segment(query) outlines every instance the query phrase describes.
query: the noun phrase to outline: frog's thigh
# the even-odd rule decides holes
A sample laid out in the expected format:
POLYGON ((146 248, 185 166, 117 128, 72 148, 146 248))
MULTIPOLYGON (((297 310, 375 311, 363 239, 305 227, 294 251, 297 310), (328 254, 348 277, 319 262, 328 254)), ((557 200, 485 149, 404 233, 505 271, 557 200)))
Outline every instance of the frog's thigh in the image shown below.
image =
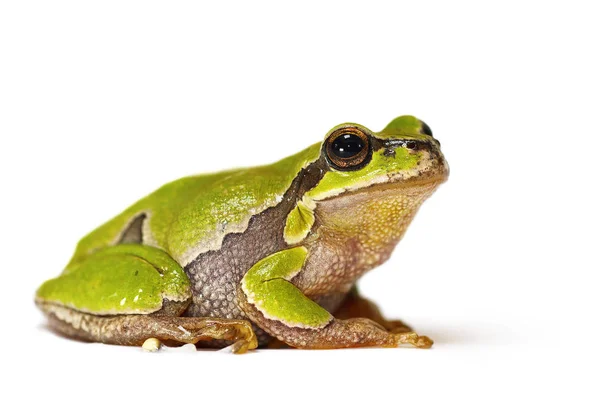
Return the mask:
POLYGON ((195 343, 202 340, 221 339, 235 341, 234 351, 240 352, 256 347, 256 338, 248 321, 180 317, 191 301, 190 283, 183 269, 163 250, 137 244, 124 244, 101 250, 76 264, 68 266, 62 275, 43 284, 36 294, 36 304, 48 316, 51 327, 68 336, 111 344, 140 345, 150 338, 186 343, 195 343))
POLYGON ((274 254, 260 261, 250 269, 244 277, 238 291, 238 299, 240 305, 248 317, 260 327, 276 338, 294 347, 318 349, 376 346, 393 347, 403 344, 411 344, 417 347, 428 348, 433 343, 426 337, 420 337, 413 332, 403 333, 391 333, 373 321, 363 318, 357 318, 345 320, 336 319, 324 309, 307 297, 289 281, 302 269, 307 256, 307 250, 301 246, 274 254))
POLYGON ((399 320, 388 320, 384 317, 376 304, 360 295, 355 285, 352 289, 343 302, 334 314, 335 318, 341 319, 358 318, 367 318, 379 324, 386 329, 394 333, 400 333, 413 331, 411 327, 399 320))
POLYGON ((190 343, 195 344, 200 341, 213 340, 234 341, 233 351, 239 354, 257 347, 257 340, 249 321, 241 320, 230 320, 214 318, 184 317, 153 315, 135 315, 101 316, 84 313, 58 305, 46 303, 39 306, 47 314, 51 328, 63 334, 83 340, 122 345, 141 346, 147 339, 155 339, 180 343, 190 343))

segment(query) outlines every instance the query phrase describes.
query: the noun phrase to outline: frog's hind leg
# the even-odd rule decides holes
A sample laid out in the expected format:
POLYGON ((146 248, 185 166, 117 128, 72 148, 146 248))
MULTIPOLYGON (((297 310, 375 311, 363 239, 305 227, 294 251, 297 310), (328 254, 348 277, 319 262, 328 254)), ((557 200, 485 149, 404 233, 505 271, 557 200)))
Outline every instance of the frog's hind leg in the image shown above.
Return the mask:
POLYGON ((201 341, 218 340, 234 341, 232 349, 234 353, 241 353, 257 347, 257 339, 249 321, 241 320, 232 320, 213 318, 185 317, 162 315, 134 315, 100 316, 78 311, 59 305, 48 303, 37 304, 48 317, 50 327, 55 330, 65 335, 83 340, 111 344, 137 346, 141 346, 149 339, 157 339, 164 342, 190 343, 195 344, 201 341))
MULTIPOLYGON (((192 300, 192 294, 189 279, 183 269, 169 254, 157 248, 134 243, 125 243, 102 249, 69 264, 61 275, 44 283, 36 292, 36 304, 48 316, 51 327, 65 335, 89 341, 126 345, 141 345, 148 339, 180 343, 194 343, 215 339, 233 341, 235 353, 256 347, 256 338, 249 322, 245 321, 207 318, 181 317, 192 300)), ((134 235, 128 233, 128 239, 135 240, 134 235)), ((135 227, 127 231, 139 229, 135 227)))
POLYGON ((413 332, 413 329, 402 321, 398 320, 388 320, 384 317, 376 304, 360 295, 355 285, 338 309, 334 314, 335 317, 340 319, 361 318, 367 318, 377 323, 392 333, 402 333, 413 332))

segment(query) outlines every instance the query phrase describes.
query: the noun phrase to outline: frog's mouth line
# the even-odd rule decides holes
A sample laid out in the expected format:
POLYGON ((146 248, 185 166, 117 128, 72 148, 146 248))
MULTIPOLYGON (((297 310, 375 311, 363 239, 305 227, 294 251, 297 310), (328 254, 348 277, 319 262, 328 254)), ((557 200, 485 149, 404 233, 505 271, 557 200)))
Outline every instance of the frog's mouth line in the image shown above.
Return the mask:
POLYGON ((449 178, 447 174, 424 178, 422 177, 415 177, 405 180, 377 183, 367 186, 346 191, 333 198, 324 199, 323 201, 331 200, 342 197, 348 197, 356 195, 362 195, 375 192, 383 193, 391 191, 399 191, 410 192, 417 194, 428 192, 432 193, 436 190, 438 186, 445 182, 449 178))
MULTIPOLYGON (((447 176, 439 176, 424 178, 420 177, 416 177, 405 180, 387 182, 387 183, 376 184, 360 189, 355 190, 358 191, 383 191, 405 189, 418 189, 422 188, 424 192, 431 187, 435 188, 447 180, 447 176)), ((346 193, 352 193, 351 191, 346 193)))

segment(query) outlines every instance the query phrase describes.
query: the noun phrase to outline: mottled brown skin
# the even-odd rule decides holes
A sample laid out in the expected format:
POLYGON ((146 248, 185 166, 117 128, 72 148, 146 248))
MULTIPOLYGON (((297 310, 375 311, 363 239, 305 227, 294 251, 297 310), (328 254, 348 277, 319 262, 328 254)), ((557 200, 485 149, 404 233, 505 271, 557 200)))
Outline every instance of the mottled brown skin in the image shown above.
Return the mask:
MULTIPOLYGON (((167 342, 194 343, 200 346, 235 343, 234 351, 241 352, 267 344, 275 338, 291 346, 305 348, 334 348, 372 346, 394 347, 404 343, 424 348, 431 347, 432 341, 426 337, 417 335, 401 322, 385 320, 375 305, 359 296, 353 288, 357 279, 366 272, 387 260, 422 202, 434 191, 439 182, 434 180, 446 166, 439 150, 429 153, 437 169, 426 171, 415 179, 420 184, 369 188, 318 202, 315 211, 316 222, 307 238, 300 244, 308 249, 309 255, 302 270, 291 282, 304 293, 337 317, 322 329, 292 327, 266 317, 250 303, 240 288, 240 281, 251 267, 266 256, 291 247, 282 237, 288 214, 305 193, 316 185, 330 167, 323 156, 299 174, 279 204, 252 218, 246 232, 226 236, 220 250, 203 253, 183 268, 191 280, 193 296, 188 307, 166 306, 157 313, 149 315, 115 316, 97 316, 55 305, 37 303, 49 317, 51 327, 67 335, 87 340, 116 344, 139 345, 149 338, 156 338, 167 342), (409 212, 376 213, 381 207, 409 209, 409 212)), ((133 221, 121 239, 123 243, 135 243, 142 238, 139 221, 133 221)), ((383 141, 375 140, 374 148, 385 146, 383 141)), ((417 143, 420 147, 432 145, 428 143, 417 143)))
POLYGON ((239 283, 247 271, 260 260, 271 254, 289 247, 284 239, 283 233, 287 216, 295 206, 297 201, 320 180, 327 167, 323 161, 319 160, 304 170, 297 176, 279 204, 253 217, 244 233, 226 235, 220 250, 203 253, 184 268, 192 283, 193 302, 184 315, 225 318, 246 318, 243 312, 238 306, 236 296, 239 283))

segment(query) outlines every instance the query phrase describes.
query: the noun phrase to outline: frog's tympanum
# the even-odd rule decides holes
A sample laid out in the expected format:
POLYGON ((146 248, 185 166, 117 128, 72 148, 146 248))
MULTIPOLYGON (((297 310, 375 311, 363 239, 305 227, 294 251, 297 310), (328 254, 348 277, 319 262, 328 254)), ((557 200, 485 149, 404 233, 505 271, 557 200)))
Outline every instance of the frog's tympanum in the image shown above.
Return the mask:
POLYGON ((400 321, 387 321, 372 302, 360 297, 354 285, 363 274, 386 261, 422 203, 448 177, 448 166, 428 125, 411 116, 401 116, 377 134, 358 124, 346 123, 332 128, 323 141, 270 165, 188 177, 167 184, 84 237, 61 275, 44 283, 36 293, 36 304, 47 316, 51 327, 62 334, 84 340, 125 345, 193 344, 216 347, 229 345, 237 354, 270 343, 308 349, 411 345, 428 349, 433 342, 427 337, 418 335, 400 321))

